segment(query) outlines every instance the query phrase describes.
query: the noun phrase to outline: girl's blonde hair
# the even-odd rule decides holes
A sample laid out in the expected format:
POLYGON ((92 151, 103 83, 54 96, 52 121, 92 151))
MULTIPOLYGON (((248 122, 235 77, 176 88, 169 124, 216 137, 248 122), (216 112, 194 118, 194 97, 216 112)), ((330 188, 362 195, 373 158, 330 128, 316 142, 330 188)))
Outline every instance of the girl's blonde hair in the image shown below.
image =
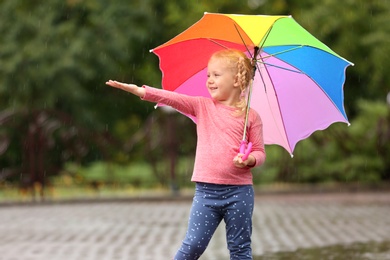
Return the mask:
POLYGON ((236 104, 237 110, 237 114, 240 115, 245 114, 247 105, 246 97, 246 93, 249 86, 250 82, 253 78, 254 70, 254 66, 249 58, 242 52, 238 50, 229 49, 225 49, 216 52, 212 55, 210 59, 214 58, 223 59, 227 64, 230 68, 236 72, 237 80, 241 91, 240 100, 236 104))

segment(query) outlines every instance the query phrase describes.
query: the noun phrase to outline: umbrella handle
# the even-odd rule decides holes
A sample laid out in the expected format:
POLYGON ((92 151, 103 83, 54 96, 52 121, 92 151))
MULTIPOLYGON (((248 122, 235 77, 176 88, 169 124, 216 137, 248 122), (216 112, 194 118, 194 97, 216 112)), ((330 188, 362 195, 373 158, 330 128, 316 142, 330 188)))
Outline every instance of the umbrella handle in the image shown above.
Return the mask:
POLYGON ((243 154, 244 154, 242 158, 243 161, 245 161, 248 157, 252 149, 252 144, 250 141, 247 145, 247 142, 244 140, 241 141, 240 149, 240 153, 243 154))

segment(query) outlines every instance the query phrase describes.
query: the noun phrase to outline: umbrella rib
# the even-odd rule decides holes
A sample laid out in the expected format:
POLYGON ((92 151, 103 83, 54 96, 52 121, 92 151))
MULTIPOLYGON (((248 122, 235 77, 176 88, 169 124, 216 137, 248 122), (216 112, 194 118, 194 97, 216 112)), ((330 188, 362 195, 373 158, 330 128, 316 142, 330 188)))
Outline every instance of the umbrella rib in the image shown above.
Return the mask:
MULTIPOLYGON (((285 122, 283 121, 285 121, 282 115, 279 116, 281 116, 282 124, 284 131, 280 131, 282 130, 278 127, 276 128, 280 136, 285 136, 289 149, 291 150, 291 148, 289 138, 288 136, 283 134, 284 133, 286 133, 285 122)), ((264 69, 266 74, 268 75, 271 85, 271 87, 275 89, 273 81, 269 76, 268 68, 265 66, 263 66, 264 69)), ((276 117, 274 113, 274 110, 270 108, 271 114, 272 114, 272 118, 275 124, 277 126, 276 117)), ((265 84, 262 73, 261 73, 259 69, 259 73, 263 82, 264 86, 266 85, 265 84)), ((277 101, 278 111, 282 111, 280 109, 280 104, 278 98, 277 101)), ((267 102, 269 107, 270 103, 269 96, 266 94, 267 102)), ((293 155, 294 154, 290 153, 291 157, 293 157, 293 155)), ((265 88, 265 92, 267 92, 266 88, 265 88)), ((276 90, 275 93, 276 95, 276 90)), ((265 64, 264 62, 263 64, 265 64)))
MULTIPOLYGON (((267 31, 265 36, 261 41, 259 45, 260 50, 263 50, 263 47, 267 39, 270 34, 270 33, 273 28, 273 24, 267 31)), ((259 69, 258 63, 261 63, 265 64, 263 60, 264 60, 265 56, 264 58, 260 56, 259 54, 260 58, 259 60, 256 60, 256 57, 252 58, 256 61, 258 61, 259 62, 255 64, 255 66, 258 70, 260 72, 260 67, 259 69), (261 59, 261 62, 260 61, 261 59)), ((266 85, 262 74, 261 73, 258 74, 260 75, 264 88, 265 92, 267 93, 266 85)), ((268 55, 267 57, 269 57, 268 55)))
POLYGON ((226 49, 230 49, 228 47, 210 38, 207 38, 209 41, 214 43, 226 49))
POLYGON ((292 51, 299 49, 305 46, 306 45, 301 45, 282 51, 272 54, 268 54, 270 55, 264 57, 262 58, 267 58, 274 57, 281 54, 292 51))
POLYGON ((296 73, 303 74, 303 72, 296 70, 289 69, 284 67, 279 66, 268 63, 258 61, 258 62, 263 64, 269 66, 281 69, 292 72, 296 73))
POLYGON ((272 54, 268 54, 267 56, 261 57, 262 58, 256 61, 259 63, 261 63, 265 65, 270 66, 281 69, 292 72, 296 73, 300 73, 301 74, 302 72, 298 70, 294 70, 286 68, 279 66, 264 62, 264 60, 269 59, 267 58, 275 57, 275 58, 279 55, 284 53, 296 50, 301 48, 305 46, 303 45, 302 45, 286 50, 282 51, 272 54))
POLYGON ((260 48, 262 49, 266 41, 269 36, 271 31, 273 28, 273 23, 272 25, 267 31, 265 37, 263 37, 259 44, 260 48))
POLYGON ((243 45, 244 45, 252 60, 255 60, 256 58, 256 54, 255 52, 253 57, 252 55, 242 36, 235 22, 233 23, 238 34, 240 38, 243 43, 243 45))

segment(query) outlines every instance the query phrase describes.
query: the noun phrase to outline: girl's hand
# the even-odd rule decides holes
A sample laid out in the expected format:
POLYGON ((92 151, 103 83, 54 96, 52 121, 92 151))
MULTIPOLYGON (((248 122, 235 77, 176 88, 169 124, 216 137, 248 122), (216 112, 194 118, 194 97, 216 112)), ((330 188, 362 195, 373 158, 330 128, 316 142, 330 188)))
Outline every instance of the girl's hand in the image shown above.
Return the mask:
POLYGON ((243 161, 242 158, 245 155, 241 153, 239 153, 233 160, 234 165, 239 168, 250 167, 255 165, 255 158, 251 155, 248 156, 247 160, 243 161))
POLYGON ((128 84, 116 81, 110 80, 106 82, 106 85, 110 85, 109 86, 124 90, 140 97, 143 98, 145 94, 145 89, 143 88, 141 88, 134 84, 128 84))

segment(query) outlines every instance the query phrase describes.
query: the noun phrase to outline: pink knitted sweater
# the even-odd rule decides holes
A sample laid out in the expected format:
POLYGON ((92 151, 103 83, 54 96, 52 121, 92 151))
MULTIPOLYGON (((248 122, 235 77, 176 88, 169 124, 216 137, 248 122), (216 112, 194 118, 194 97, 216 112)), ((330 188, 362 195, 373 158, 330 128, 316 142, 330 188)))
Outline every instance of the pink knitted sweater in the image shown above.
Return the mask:
MULTIPOLYGON (((239 146, 242 138, 244 125, 244 116, 238 117, 234 115, 235 108, 224 105, 210 98, 188 96, 169 91, 143 86, 147 90, 143 99, 152 102, 164 104, 172 107, 185 114, 196 117, 197 127, 197 144, 194 168, 191 180, 195 182, 201 182, 217 184, 242 185, 252 184, 252 174, 249 167, 241 168, 235 167, 233 163, 233 158, 239 153, 239 146)), ((255 157, 256 161, 256 166, 263 164, 266 158, 262 133, 262 122, 260 117, 252 108, 249 113, 248 128, 247 132, 248 140, 253 143, 251 155, 255 157)))

